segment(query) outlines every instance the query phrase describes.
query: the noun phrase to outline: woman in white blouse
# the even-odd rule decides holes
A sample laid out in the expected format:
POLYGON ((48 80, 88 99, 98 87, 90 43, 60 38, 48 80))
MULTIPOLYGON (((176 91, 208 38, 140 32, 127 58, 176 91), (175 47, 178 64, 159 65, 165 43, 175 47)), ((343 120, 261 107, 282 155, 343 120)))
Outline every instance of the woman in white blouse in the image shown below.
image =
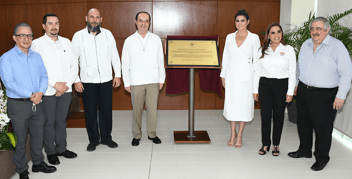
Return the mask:
POLYGON ((257 60, 256 53, 260 47, 260 41, 258 35, 252 33, 247 30, 247 27, 250 21, 249 16, 246 11, 242 9, 235 16, 235 24, 238 31, 227 35, 222 60, 222 68, 220 76, 225 90, 225 98, 223 115, 227 120, 231 121, 231 136, 227 145, 231 147, 235 145, 236 149, 242 147, 242 135, 245 123, 252 120, 254 116, 254 103, 252 91, 254 67, 253 66, 253 60, 257 60), (236 122, 239 121, 239 130, 237 135, 236 131, 236 122), (236 144, 235 144, 236 137, 237 139, 236 144))
POLYGON ((258 153, 263 156, 269 150, 271 143, 271 120, 273 116, 273 145, 272 156, 279 156, 279 146, 282 132, 285 107, 287 103, 292 101, 295 86, 296 62, 296 56, 293 47, 285 43, 281 26, 277 23, 273 23, 268 26, 264 41, 264 45, 259 52, 260 56, 257 64, 255 64, 254 83, 254 92, 253 96, 256 101, 260 100, 261 111, 262 139, 262 146, 258 153))

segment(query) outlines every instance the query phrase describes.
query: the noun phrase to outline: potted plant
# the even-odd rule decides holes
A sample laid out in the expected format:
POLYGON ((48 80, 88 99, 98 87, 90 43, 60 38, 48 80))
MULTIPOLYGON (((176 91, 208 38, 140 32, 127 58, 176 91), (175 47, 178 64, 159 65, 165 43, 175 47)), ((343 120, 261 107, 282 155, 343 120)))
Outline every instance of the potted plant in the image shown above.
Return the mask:
POLYGON ((5 92, 1 88, 1 83, 0 85, 0 150, 15 150, 17 139, 17 137, 15 133, 7 131, 9 130, 9 125, 10 119, 7 115, 7 97, 5 92))
MULTIPOLYGON (((330 31, 331 31, 330 35, 335 38, 340 40, 346 47, 351 57, 352 54, 352 29, 339 25, 338 21, 344 17, 352 13, 352 8, 342 13, 338 13, 328 17, 329 22, 331 27, 330 31)), ((311 38, 309 26, 312 21, 317 17, 311 12, 309 15, 308 20, 303 23, 301 27, 297 27, 285 34, 284 37, 285 42, 293 47, 295 51, 297 60, 300 49, 302 45, 307 39, 311 38)), ((288 116, 290 122, 297 123, 297 109, 295 99, 292 102, 287 104, 288 116)))

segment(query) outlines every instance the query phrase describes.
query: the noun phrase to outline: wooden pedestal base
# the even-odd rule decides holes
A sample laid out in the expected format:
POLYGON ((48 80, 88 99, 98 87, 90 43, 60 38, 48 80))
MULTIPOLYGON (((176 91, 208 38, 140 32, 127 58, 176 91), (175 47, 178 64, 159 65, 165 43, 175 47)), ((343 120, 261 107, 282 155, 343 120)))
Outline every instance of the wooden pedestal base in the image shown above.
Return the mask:
POLYGON ((174 139, 175 143, 211 143, 209 136, 207 132, 208 131, 194 131, 194 133, 196 136, 195 138, 191 139, 187 137, 187 136, 189 132, 187 131, 174 131, 174 139))

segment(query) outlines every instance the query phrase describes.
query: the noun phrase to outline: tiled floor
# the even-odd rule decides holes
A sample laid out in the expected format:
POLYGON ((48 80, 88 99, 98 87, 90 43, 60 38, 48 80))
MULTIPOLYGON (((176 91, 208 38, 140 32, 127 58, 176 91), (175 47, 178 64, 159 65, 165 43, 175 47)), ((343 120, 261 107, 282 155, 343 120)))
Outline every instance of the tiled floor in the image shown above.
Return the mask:
MULTIPOLYGON (((312 171, 310 167, 314 162, 314 157, 310 159, 292 159, 287 156, 287 152, 296 150, 299 144, 296 126, 285 119, 284 129, 280 146, 281 156, 273 157, 270 152, 263 156, 258 155, 257 151, 261 146, 259 109, 255 111, 255 119, 246 125, 244 132, 242 148, 227 147, 230 133, 230 123, 222 117, 222 110, 199 110, 195 112, 195 130, 207 130, 211 139, 211 144, 175 144, 173 140, 173 130, 188 130, 188 111, 158 111, 158 123, 157 134, 163 142, 159 145, 153 144, 147 137, 145 126, 145 113, 143 120, 143 135, 140 146, 136 147, 131 146, 132 135, 131 130, 131 111, 113 111, 114 116, 112 137, 120 145, 115 150, 100 144, 94 152, 86 152, 88 141, 86 130, 75 128, 68 129, 68 149, 78 153, 77 159, 67 159, 60 157, 61 164, 57 166, 57 172, 50 174, 32 173, 30 163, 30 179, 37 179, 162 179, 257 179, 261 178, 280 179, 310 179, 314 178, 325 179, 333 178, 337 179, 350 178, 352 174, 352 150, 345 146, 335 139, 333 139, 330 162, 323 171, 317 172, 312 171)), ((17 173, 11 178, 15 179, 19 178, 17 173)))

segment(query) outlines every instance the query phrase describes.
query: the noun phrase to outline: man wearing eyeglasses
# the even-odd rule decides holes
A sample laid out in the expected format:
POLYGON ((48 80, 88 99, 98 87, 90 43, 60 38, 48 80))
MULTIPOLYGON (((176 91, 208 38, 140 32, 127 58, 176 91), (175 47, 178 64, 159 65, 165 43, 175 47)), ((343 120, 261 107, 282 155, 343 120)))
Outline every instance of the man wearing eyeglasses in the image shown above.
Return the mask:
POLYGON ((316 161, 311 167, 312 170, 317 171, 322 170, 330 160, 329 153, 332 139, 333 125, 337 111, 343 107, 346 96, 351 87, 352 70, 352 66, 349 54, 343 43, 335 38, 329 35, 330 27, 328 19, 319 16, 310 23, 310 30, 311 38, 304 42, 299 53, 297 74, 298 72, 299 83, 295 91, 297 91, 297 102, 298 118, 297 125, 300 142, 299 147, 297 151, 288 153, 291 158, 312 158, 313 132, 313 128, 315 133, 315 149, 314 154, 316 161))
POLYGON ((48 74, 48 87, 43 97, 45 126, 44 124, 44 147, 49 163, 55 165, 60 164, 60 159, 56 156, 62 156, 66 158, 73 158, 77 157, 77 154, 71 151, 67 150, 66 145, 67 147, 66 119, 71 101, 72 89, 72 85, 76 79, 78 72, 77 65, 78 61, 74 57, 70 40, 67 39, 58 35, 59 31, 59 19, 57 15, 53 14, 46 14, 43 18, 43 29, 45 30, 45 34, 40 38, 33 40, 31 48, 34 51, 39 53, 42 58, 48 74))
POLYGON ((44 161, 44 157, 42 152, 44 121, 42 97, 46 90, 48 85, 48 79, 47 72, 40 55, 29 48, 32 42, 33 36, 30 26, 24 23, 20 23, 15 27, 13 39, 16 43, 14 48, 2 55, 0 62, 0 76, 6 88, 6 93, 8 97, 8 114, 11 119, 12 125, 17 137, 17 144, 13 156, 16 167, 16 172, 20 174, 20 179, 27 179, 29 174, 28 169, 27 160, 25 155, 26 149, 27 134, 29 132, 31 140, 30 139, 32 161, 33 163, 32 172, 38 172, 51 173, 56 171, 56 168, 52 166, 48 166, 44 161))

